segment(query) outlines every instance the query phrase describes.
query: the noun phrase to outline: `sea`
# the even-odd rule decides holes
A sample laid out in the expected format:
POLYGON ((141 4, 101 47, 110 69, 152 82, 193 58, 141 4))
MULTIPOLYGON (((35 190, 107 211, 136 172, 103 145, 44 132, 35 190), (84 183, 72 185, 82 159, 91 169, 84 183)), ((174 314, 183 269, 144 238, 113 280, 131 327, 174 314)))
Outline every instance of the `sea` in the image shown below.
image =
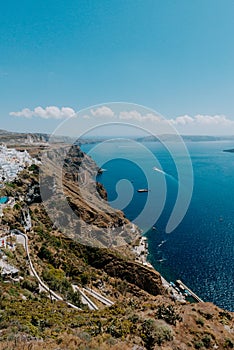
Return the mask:
POLYGON ((234 312, 234 153, 223 152, 224 149, 233 149, 234 145, 232 141, 221 141, 185 142, 192 164, 193 174, 188 175, 193 177, 193 191, 191 195, 191 201, 181 223, 171 232, 166 234, 166 227, 174 206, 179 189, 178 180, 178 168, 186 173, 187 161, 186 155, 180 151, 176 143, 171 143, 169 147, 175 151, 173 156, 164 145, 159 142, 141 142, 141 148, 137 147, 135 143, 127 140, 113 140, 109 142, 102 142, 82 145, 82 150, 91 156, 103 170, 102 174, 97 176, 97 180, 103 184, 108 194, 108 200, 113 207, 123 210, 127 218, 137 224, 148 238, 149 250, 149 262, 169 281, 181 280, 201 298, 205 301, 212 302, 219 306, 234 312), (148 192, 139 193, 137 189, 148 188, 148 192))

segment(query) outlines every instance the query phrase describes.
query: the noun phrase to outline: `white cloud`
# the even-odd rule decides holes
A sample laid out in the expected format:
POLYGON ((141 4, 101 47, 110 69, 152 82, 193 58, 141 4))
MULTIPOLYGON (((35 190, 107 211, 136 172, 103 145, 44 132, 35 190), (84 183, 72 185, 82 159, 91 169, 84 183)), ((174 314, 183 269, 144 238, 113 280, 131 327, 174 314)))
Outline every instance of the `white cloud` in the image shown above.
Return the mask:
MULTIPOLYGON (((85 129, 94 126, 98 123, 110 119, 111 122, 116 121, 126 123, 131 123, 140 127, 144 127, 156 133, 171 133, 175 129, 182 134, 206 134, 223 135, 234 134, 234 119, 229 118, 224 115, 212 115, 198 114, 194 116, 188 115, 181 115, 170 119, 166 119, 155 113, 140 108, 134 107, 135 109, 127 110, 122 105, 122 112, 120 108, 110 107, 106 105, 93 108, 85 111, 85 114, 80 113, 79 124, 85 129)), ((31 118, 38 117, 36 118, 61 120, 79 115, 75 110, 69 107, 64 107, 60 108, 56 106, 48 106, 44 108, 40 106, 33 109, 25 108, 20 111, 11 112, 10 115, 16 117, 31 118)))
POLYGON ((196 123, 210 125, 210 124, 215 125, 224 125, 222 126, 234 125, 234 121, 227 118, 226 116, 222 115, 206 116, 208 115, 196 115, 194 118, 196 122, 196 123))
POLYGON ((27 118, 31 118, 33 114, 33 111, 29 110, 31 109, 26 108, 21 111, 17 112, 10 112, 9 114, 12 116, 23 117, 27 118))
POLYGON ((234 126, 234 120, 229 119, 223 115, 216 115, 212 116, 208 115, 201 115, 201 114, 193 116, 186 115, 180 116, 170 119, 165 119, 162 117, 152 113, 143 114, 136 110, 130 111, 122 111, 119 115, 119 119, 124 120, 129 120, 141 122, 153 122, 157 124, 159 123, 168 123, 168 122, 174 126, 207 126, 234 126))
POLYGON ((234 120, 228 119, 226 116, 222 115, 216 115, 212 116, 208 115, 197 115, 193 117, 186 115, 182 116, 180 116, 173 119, 169 119, 169 121, 172 125, 177 126, 184 126, 188 125, 195 126, 234 126, 234 120))
POLYGON ((119 117, 123 122, 128 121, 138 125, 142 127, 148 128, 152 131, 156 133, 171 133, 174 128, 180 133, 185 134, 196 134, 217 135, 219 134, 226 135, 234 133, 234 120, 230 119, 223 115, 204 115, 200 114, 193 116, 188 115, 184 115, 169 119, 166 119, 156 114, 152 113, 145 113, 145 114, 140 111, 134 110, 129 111, 123 111, 119 113, 119 117))
POLYGON ((28 118, 37 117, 45 119, 63 119, 76 116, 76 112, 71 108, 69 107, 65 107, 59 108, 56 106, 49 106, 44 108, 40 106, 39 106, 31 110, 25 107, 23 110, 16 112, 10 112, 10 116, 23 117, 28 118))
POLYGON ((91 109, 91 111, 90 111, 93 116, 102 117, 112 118, 114 117, 114 113, 111 108, 110 108, 106 106, 101 106, 103 107, 99 107, 95 109, 91 109))
POLYGON ((140 122, 144 122, 148 121, 155 122, 161 121, 162 119, 161 117, 151 113, 146 113, 148 114, 143 115, 139 112, 135 110, 131 110, 133 111, 124 111, 120 112, 119 117, 122 120, 135 120, 140 122))
POLYGON ((183 116, 176 117, 175 119, 170 119, 169 122, 174 125, 185 125, 190 124, 194 122, 194 119, 191 117, 187 115, 183 116))

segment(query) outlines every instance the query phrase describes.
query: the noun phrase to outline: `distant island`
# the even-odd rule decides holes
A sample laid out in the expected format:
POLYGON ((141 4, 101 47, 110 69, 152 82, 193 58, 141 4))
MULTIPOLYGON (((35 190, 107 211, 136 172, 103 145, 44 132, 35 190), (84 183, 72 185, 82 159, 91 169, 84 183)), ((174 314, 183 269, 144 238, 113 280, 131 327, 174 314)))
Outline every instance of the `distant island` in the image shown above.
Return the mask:
MULTIPOLYGON (((232 141, 234 140, 234 136, 233 135, 229 136, 223 136, 199 135, 180 135, 181 138, 186 142, 208 142, 227 141, 232 141)), ((178 135, 170 134, 165 134, 161 135, 156 135, 146 136, 138 138, 137 139, 138 142, 157 142, 162 141, 177 142, 178 140, 178 135)))
POLYGON ((233 149, 229 149, 222 151, 225 152, 234 153, 234 148, 233 149))

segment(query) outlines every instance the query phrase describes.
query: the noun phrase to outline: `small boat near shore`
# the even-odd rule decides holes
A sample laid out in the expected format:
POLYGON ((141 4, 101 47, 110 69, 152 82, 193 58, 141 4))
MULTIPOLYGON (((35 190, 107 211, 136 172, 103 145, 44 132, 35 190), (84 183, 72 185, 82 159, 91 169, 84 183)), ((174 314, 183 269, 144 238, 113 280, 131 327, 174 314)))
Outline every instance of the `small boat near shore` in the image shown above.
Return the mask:
POLYGON ((139 189, 136 191, 140 193, 149 192, 149 190, 144 188, 145 189, 139 189))
POLYGON ((97 172, 98 175, 100 175, 104 172, 108 170, 101 168, 99 168, 97 172))
POLYGON ((165 242, 166 244, 166 240, 163 240, 163 242, 162 240, 160 244, 158 244, 158 247, 161 247, 165 242))

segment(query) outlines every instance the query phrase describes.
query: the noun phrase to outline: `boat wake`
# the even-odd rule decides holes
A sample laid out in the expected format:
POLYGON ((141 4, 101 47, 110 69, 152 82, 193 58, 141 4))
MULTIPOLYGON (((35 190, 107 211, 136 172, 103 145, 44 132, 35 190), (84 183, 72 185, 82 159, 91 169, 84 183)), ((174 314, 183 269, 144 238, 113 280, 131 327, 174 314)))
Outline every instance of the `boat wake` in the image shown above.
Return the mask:
POLYGON ((167 173, 161 169, 157 168, 158 167, 153 167, 153 170, 158 172, 162 174, 167 176, 168 177, 169 177, 177 182, 179 181, 173 176, 167 173))
POLYGON ((158 167, 153 167, 153 170, 163 174, 165 175, 169 175, 161 169, 157 168, 158 167))
POLYGON ((165 243, 166 243, 167 240, 163 240, 159 245, 158 243, 158 247, 160 247, 165 243))

